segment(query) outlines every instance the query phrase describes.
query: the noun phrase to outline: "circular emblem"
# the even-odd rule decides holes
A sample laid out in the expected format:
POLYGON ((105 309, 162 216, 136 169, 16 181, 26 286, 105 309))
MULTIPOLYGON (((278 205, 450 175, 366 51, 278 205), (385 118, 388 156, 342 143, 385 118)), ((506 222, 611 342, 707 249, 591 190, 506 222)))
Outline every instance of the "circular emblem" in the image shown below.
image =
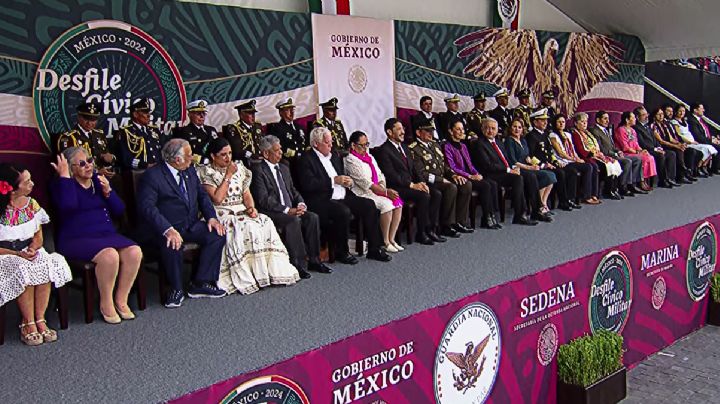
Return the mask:
POLYGON ((663 277, 659 276, 655 281, 653 285, 652 292, 652 305, 654 309, 659 310, 664 303, 666 297, 667 289, 666 283, 663 277))
POLYGON ((537 357, 540 363, 544 366, 546 366, 551 363, 557 351, 559 343, 559 334, 556 326, 552 323, 547 323, 541 331, 538 338, 537 353, 537 357))
POLYGON ((83 23, 66 31, 52 43, 40 61, 34 80, 33 91, 33 106, 41 137, 49 145, 51 135, 66 131, 74 126, 77 105, 86 102, 96 103, 104 123, 98 127, 104 129, 106 134, 129 123, 129 106, 141 98, 150 98, 155 124, 167 131, 174 123, 185 119, 186 95, 178 69, 162 46, 146 33, 135 27, 124 22, 109 20, 98 20, 83 23))
POLYGON ((348 83, 351 89, 356 93, 360 93, 364 91, 366 87, 367 83, 367 74, 365 70, 361 65, 355 65, 350 68, 348 76, 348 83))
POLYGON ((490 307, 483 303, 471 303, 459 310, 447 325, 443 334, 436 354, 434 370, 434 380, 436 403, 482 403, 486 401, 494 386, 499 369, 501 346, 500 325, 495 314, 490 307))
POLYGON ((695 301, 699 301, 706 295, 709 284, 709 279, 715 270, 717 255, 717 239, 714 227, 710 222, 704 222, 697 227, 691 242, 687 256, 686 275, 686 280, 688 292, 691 298, 695 301))
POLYGON ((287 403, 304 404, 309 404, 310 402, 303 390, 296 383, 289 379, 278 375, 272 375, 253 379, 243 383, 231 391, 221 402, 221 404, 283 404, 287 403))
POLYGON ((632 301, 632 276, 630 264, 625 254, 619 251, 612 251, 603 257, 595 273, 591 287, 589 307, 589 314, 590 328, 593 333, 600 329, 621 333, 627 321, 632 301))

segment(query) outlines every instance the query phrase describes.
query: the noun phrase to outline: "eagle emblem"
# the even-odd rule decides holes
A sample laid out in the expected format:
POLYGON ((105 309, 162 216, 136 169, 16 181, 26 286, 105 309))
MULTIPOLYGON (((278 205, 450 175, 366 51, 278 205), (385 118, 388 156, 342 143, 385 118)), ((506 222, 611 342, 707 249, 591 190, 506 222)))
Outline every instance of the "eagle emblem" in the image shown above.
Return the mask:
POLYGON ((581 99, 589 93, 595 85, 618 72, 617 62, 622 60, 625 51, 622 44, 606 36, 588 33, 570 33, 560 64, 555 63, 560 47, 558 41, 554 38, 549 39, 541 50, 536 32, 531 30, 513 30, 498 28, 485 28, 460 37, 455 41, 455 45, 463 47, 458 54, 459 58, 471 58, 464 69, 464 73, 480 77, 487 81, 508 89, 511 95, 524 88, 530 88, 536 99, 545 91, 551 90, 558 95, 557 102, 560 111, 567 114, 573 114, 581 99))
POLYGON ((472 341, 466 342, 466 350, 464 354, 461 353, 449 352, 444 355, 460 370, 459 375, 453 369, 454 387, 463 394, 474 387, 483 370, 486 357, 483 357, 479 364, 477 363, 489 341, 490 336, 488 335, 475 347, 472 341))

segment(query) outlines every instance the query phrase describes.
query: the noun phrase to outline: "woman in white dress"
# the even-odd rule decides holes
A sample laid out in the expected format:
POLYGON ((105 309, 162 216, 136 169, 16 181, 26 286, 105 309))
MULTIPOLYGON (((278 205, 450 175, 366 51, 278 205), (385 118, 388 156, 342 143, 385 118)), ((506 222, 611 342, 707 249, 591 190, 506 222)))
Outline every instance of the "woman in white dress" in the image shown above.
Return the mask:
POLYGON ((0 207, 2 214, 0 218, 0 306, 16 299, 21 313, 20 338, 23 343, 33 346, 58 340, 57 333, 48 327, 44 317, 48 305, 52 282, 57 288, 72 280, 70 269, 64 258, 56 253, 47 253, 43 248, 43 236, 41 226, 49 222, 49 217, 34 199, 29 197, 34 186, 29 171, 6 164, 0 164, 0 207))
POLYGON ((698 143, 695 139, 689 128, 686 118, 687 111, 685 105, 677 105, 675 109, 674 118, 669 122, 674 126, 682 141, 690 147, 699 151, 702 153, 702 160, 699 165, 701 169, 709 173, 711 165, 712 156, 719 152, 711 145, 698 143))
POLYGON ((212 163, 197 169, 200 181, 212 200, 219 220, 225 227, 227 240, 223 255, 218 283, 219 287, 231 293, 249 294, 269 285, 290 285, 296 283, 300 278, 298 271, 290 262, 288 254, 270 218, 257 212, 249 187, 251 180, 251 172, 242 164, 231 161, 232 151, 228 142, 223 138, 218 138, 211 141, 208 148, 212 163))
POLYGON ((367 136, 362 131, 356 131, 351 134, 349 141, 351 148, 350 153, 345 157, 344 164, 346 174, 354 180, 351 190, 357 196, 370 199, 374 202, 376 207, 380 212, 380 226, 387 252, 395 253, 405 249, 394 241, 401 218, 403 203, 396 191, 386 187, 385 177, 379 168, 373 156, 368 152, 369 144, 367 136))

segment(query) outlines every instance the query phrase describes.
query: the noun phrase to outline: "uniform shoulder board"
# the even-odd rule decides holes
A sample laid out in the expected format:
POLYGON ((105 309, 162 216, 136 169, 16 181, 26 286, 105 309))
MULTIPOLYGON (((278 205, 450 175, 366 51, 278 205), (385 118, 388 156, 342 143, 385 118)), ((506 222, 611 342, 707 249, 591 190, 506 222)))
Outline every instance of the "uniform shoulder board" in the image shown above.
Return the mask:
POLYGON ((417 141, 412 142, 409 146, 408 144, 408 148, 413 149, 418 145, 417 141))
POLYGON ((131 127, 132 126, 134 125, 131 124, 126 125, 119 128, 121 129, 127 129, 131 127))
POLYGON ((313 122, 316 124, 320 124, 318 125, 324 126, 324 124, 322 120, 323 119, 318 119, 313 122))
POLYGON ((72 129, 72 130, 65 132, 64 132, 59 136, 73 136, 78 134, 78 130, 76 129, 72 129))
POLYGON ((159 129, 158 126, 150 124, 146 126, 150 127, 148 128, 159 129))

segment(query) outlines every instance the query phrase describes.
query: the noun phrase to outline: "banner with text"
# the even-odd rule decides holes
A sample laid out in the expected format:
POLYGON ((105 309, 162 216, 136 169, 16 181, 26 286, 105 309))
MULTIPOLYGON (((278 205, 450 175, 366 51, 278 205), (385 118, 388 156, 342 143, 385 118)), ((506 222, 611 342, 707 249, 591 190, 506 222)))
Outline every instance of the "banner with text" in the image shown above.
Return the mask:
POLYGON ((515 403, 554 402, 556 397, 556 359, 559 345, 586 334, 602 329, 621 333, 624 338, 624 364, 631 366, 705 324, 710 277, 715 270, 717 255, 716 226, 720 225, 720 214, 703 220, 659 233, 587 256, 370 330, 257 371, 235 377, 177 399, 175 403, 281 403, 345 404, 357 402, 402 404, 429 403, 515 403))
POLYGON ((394 25, 392 21, 387 21, 356 17, 313 14, 312 19, 315 78, 318 98, 321 103, 336 97, 338 101, 338 116, 343 123, 348 136, 355 130, 361 130, 367 134, 372 145, 378 145, 386 140, 382 125, 386 119, 395 116, 394 101, 394 25))

